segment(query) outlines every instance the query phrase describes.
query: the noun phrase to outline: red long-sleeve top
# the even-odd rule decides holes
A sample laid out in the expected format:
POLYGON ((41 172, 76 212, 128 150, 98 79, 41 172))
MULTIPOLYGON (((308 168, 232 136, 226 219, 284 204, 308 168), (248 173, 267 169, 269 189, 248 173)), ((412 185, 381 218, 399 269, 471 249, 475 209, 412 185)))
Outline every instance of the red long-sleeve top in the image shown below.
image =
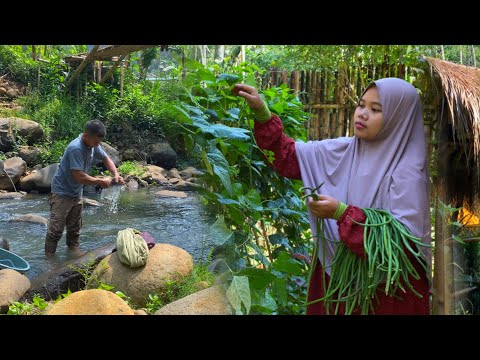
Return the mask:
MULTIPOLYGON (((274 115, 267 122, 255 122, 254 133, 257 144, 262 150, 268 150, 274 153, 275 159, 270 166, 282 176, 294 179, 302 179, 295 149, 295 141, 284 134, 282 122, 278 116, 274 115)), ((402 314, 419 315, 426 315, 430 314, 429 305, 429 283, 425 271, 412 255, 407 251, 410 260, 420 275, 419 281, 409 277, 410 282, 417 292, 423 295, 422 299, 418 297, 405 285, 406 293, 399 293, 399 299, 386 295, 383 291, 378 291, 379 306, 374 310, 376 315, 398 315, 402 314)), ((340 240, 352 251, 359 256, 364 257, 363 235, 364 231, 363 227, 352 222, 350 218, 360 223, 364 223, 366 219, 365 215, 360 208, 348 204, 347 208, 337 222, 340 240)), ((308 299, 310 301, 323 297, 323 268, 318 260, 312 277, 308 299)), ((314 315, 326 314, 323 302, 319 302, 307 307, 307 314, 314 315)), ((339 313, 344 314, 344 307, 341 305, 339 313)), ((329 280, 328 274, 326 276, 327 285, 329 280)))

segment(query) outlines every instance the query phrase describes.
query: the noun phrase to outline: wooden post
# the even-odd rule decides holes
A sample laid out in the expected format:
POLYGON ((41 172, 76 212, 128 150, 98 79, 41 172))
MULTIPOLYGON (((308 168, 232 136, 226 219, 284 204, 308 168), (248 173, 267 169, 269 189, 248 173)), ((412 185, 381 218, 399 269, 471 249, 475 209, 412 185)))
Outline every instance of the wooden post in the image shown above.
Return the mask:
POLYGON ((343 131, 344 125, 345 103, 344 96, 344 92, 346 87, 345 80, 345 75, 346 69, 342 67, 339 71, 339 80, 337 86, 339 88, 338 93, 338 105, 339 103, 340 107, 338 110, 338 120, 337 137, 340 137, 346 135, 343 131))
POLYGON ((89 53, 78 67, 67 83, 65 87, 65 92, 69 89, 76 79, 87 65, 93 60, 94 56, 100 45, 95 45, 94 47, 89 53))
POLYGON ((113 74, 115 70, 122 62, 126 55, 121 55, 119 59, 111 66, 105 75, 100 82, 100 84, 102 84, 106 82, 113 74))
POLYGON ((288 84, 287 79, 287 72, 288 71, 284 70, 282 72, 282 79, 281 77, 282 84, 288 84))
POLYGON ((36 47, 36 45, 32 45, 32 58, 33 60, 37 60, 36 47))
POLYGON ((299 71, 295 71, 293 72, 294 76, 294 92, 297 97, 299 93, 299 71))
POLYGON ((102 79, 102 63, 100 60, 97 64, 97 82, 100 83, 102 79))

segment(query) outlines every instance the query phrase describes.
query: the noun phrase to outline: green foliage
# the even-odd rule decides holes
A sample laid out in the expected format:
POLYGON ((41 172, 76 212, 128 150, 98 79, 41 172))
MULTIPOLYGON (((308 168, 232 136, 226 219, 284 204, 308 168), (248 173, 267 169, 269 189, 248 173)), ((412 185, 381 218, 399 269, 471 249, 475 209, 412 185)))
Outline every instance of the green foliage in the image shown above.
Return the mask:
MULTIPOLYGON (((309 226, 304 202, 299 198, 301 183, 280 177, 265 163, 265 153, 256 145, 252 132, 254 122, 252 112, 243 99, 232 95, 231 90, 236 81, 256 85, 259 68, 245 64, 235 65, 227 62, 224 67, 217 65, 207 68, 193 61, 186 61, 186 68, 180 69, 186 74, 183 83, 184 91, 177 106, 179 130, 183 132, 185 141, 192 155, 196 157, 205 171, 203 178, 208 187, 202 190, 203 197, 210 210, 220 216, 211 228, 211 236, 219 246, 219 251, 230 270, 229 298, 237 313, 300 314, 306 310, 302 306, 306 293, 305 280, 308 264, 290 258, 293 253, 310 254, 311 246, 306 236, 309 230, 309 226)), ((263 95, 271 110, 281 116, 288 136, 301 140, 306 140, 306 132, 303 123, 309 118, 302 110, 301 103, 286 86, 264 90, 263 95)))
POLYGON ((7 315, 35 315, 42 314, 46 308, 47 308, 48 304, 40 295, 36 294, 32 299, 32 303, 22 302, 12 302, 8 310, 7 315))
POLYGON ((30 54, 23 50, 22 45, 2 45, 0 48, 0 75, 8 74, 10 78, 25 84, 34 79, 36 75, 39 64, 33 60, 30 54))
POLYGON ((149 294, 147 303, 145 307, 148 313, 153 314, 162 307, 172 302, 180 299, 200 290, 198 287, 198 282, 206 282, 210 287, 214 281, 214 276, 208 269, 208 263, 203 264, 198 264, 194 265, 192 272, 188 275, 184 277, 180 281, 168 280, 166 282, 165 288, 160 294, 149 294))
POLYGON ((141 165, 134 161, 124 161, 118 168, 118 172, 122 175, 141 176, 145 171, 145 167, 141 166, 141 165))
POLYGON ((23 107, 22 113, 28 118, 35 120, 41 124, 51 140, 66 139, 72 140, 84 131, 84 127, 87 122, 93 118, 93 112, 87 100, 83 99, 77 100, 65 95, 51 96, 53 95, 43 95, 37 91, 18 99, 19 104, 23 107))

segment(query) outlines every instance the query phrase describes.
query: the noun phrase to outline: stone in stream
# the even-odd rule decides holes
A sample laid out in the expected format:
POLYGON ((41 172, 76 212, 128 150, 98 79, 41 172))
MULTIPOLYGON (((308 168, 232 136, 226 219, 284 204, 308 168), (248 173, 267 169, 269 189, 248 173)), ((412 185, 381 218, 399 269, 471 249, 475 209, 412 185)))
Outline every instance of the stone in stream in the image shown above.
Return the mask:
POLYGON ((85 197, 83 197, 83 205, 88 206, 92 206, 99 207, 104 205, 95 200, 85 197))
POLYGON ((165 190, 161 190, 155 193, 155 195, 162 197, 171 197, 182 198, 186 198, 187 196, 186 192, 178 191, 165 190))
POLYGON ((21 189, 27 191, 37 190, 43 193, 47 193, 51 191, 51 184, 58 167, 59 163, 55 163, 35 171, 21 179, 19 183, 21 189))
POLYGON ((204 173, 200 171, 193 167, 188 167, 180 171, 180 174, 182 178, 186 179, 194 177, 197 177, 203 174, 204 173))
POLYGON ((136 180, 132 179, 130 179, 127 184, 126 183, 128 189, 130 190, 134 190, 138 189, 139 185, 139 184, 136 180))
POLYGON ((130 298, 132 303, 140 307, 144 306, 148 300, 148 295, 161 292, 165 289, 167 280, 179 280, 190 273, 193 268, 193 263, 192 256, 184 250, 176 246, 168 244, 156 244, 149 252, 148 260, 145 266, 137 268, 131 268, 120 261, 117 252, 108 256, 99 263, 91 276, 97 280, 115 287, 115 291, 121 291, 130 298))
POLYGON ((171 168, 167 173, 167 177, 170 178, 174 178, 181 179, 181 177, 180 172, 175 168, 171 168))
POLYGON ((199 187, 199 185, 194 183, 188 182, 183 180, 179 180, 179 181, 174 184, 173 184, 172 188, 175 190, 183 190, 187 191, 194 190, 199 187))
POLYGON ((232 315, 232 309, 226 296, 225 288, 220 285, 211 287, 192 294, 166 305, 157 311, 154 315, 232 315))
POLYGON ((3 162, 4 170, 0 174, 0 190, 6 190, 10 191, 14 190, 14 187, 11 183, 16 184, 26 171, 27 167, 25 161, 19 157, 14 157, 8 159, 3 162))
POLYGON ((46 311, 46 315, 134 315, 134 312, 125 301, 115 294, 109 291, 98 289, 91 289, 89 290, 84 290, 72 293, 72 294, 56 303, 46 311))
POLYGON ((152 165, 148 165, 147 167, 147 171, 144 172, 142 176, 142 180, 146 181, 150 184, 155 183, 159 185, 163 185, 168 183, 168 179, 166 177, 166 170, 160 167, 152 165))
POLYGON ((7 239, 4 238, 0 236, 0 248, 8 251, 9 249, 10 251, 10 245, 7 239))
POLYGON ((31 284, 28 278, 16 271, 11 269, 4 269, 0 271, 0 313, 6 313, 10 304, 15 301, 18 301, 26 292, 30 288, 31 284))
POLYGON ((0 193, 0 200, 7 199, 18 199, 22 198, 25 194, 20 192, 8 192, 4 193, 0 193))
POLYGON ((48 220, 45 218, 39 215, 33 214, 28 214, 24 215, 21 215, 16 218, 9 221, 15 222, 19 222, 36 223, 46 225, 48 224, 48 220))

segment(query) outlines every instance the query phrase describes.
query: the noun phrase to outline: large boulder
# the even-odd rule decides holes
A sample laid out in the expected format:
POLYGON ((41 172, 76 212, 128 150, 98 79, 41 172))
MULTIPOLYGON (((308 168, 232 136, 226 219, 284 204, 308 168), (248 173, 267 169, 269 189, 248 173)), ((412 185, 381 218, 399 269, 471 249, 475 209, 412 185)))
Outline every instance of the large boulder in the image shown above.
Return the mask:
POLYGON ((41 192, 47 193, 51 191, 51 185, 59 164, 55 163, 41 169, 33 172, 20 180, 20 188, 25 191, 37 190, 41 192))
POLYGON ((17 301, 25 294, 30 287, 30 282, 28 278, 16 271, 11 269, 4 269, 0 271, 0 313, 4 313, 8 311, 8 307, 12 302, 17 301))
POLYGON ((75 292, 52 306, 47 310, 46 315, 134 315, 134 312, 123 299, 109 291, 98 289, 92 289, 75 292))
POLYGON ((222 285, 211 287, 197 292, 169 304, 163 307, 156 312, 155 315, 232 315, 232 309, 226 296, 225 289, 222 285))
POLYGON ((166 176, 167 171, 164 169, 160 167, 153 165, 147 165, 147 170, 143 173, 142 177, 142 181, 143 180, 150 184, 155 183, 159 185, 163 185, 168 184, 168 180, 166 176))
POLYGON ((33 214, 25 214, 11 220, 13 222, 20 222, 33 223, 47 225, 49 220, 39 215, 33 214))
POLYGON ((0 118, 0 151, 8 151, 12 150, 15 136, 19 136, 26 140, 28 145, 32 145, 43 139, 44 133, 42 126, 34 121, 19 118, 15 118, 0 118))
POLYGON ((4 169, 0 174, 0 190, 14 190, 14 186, 11 183, 16 184, 19 180, 24 174, 26 172, 27 166, 24 160, 19 157, 14 157, 8 159, 3 162, 4 169))
POLYGON ((149 256, 146 265, 138 268, 131 268, 120 261, 117 252, 108 256, 99 263, 93 273, 92 278, 115 287, 115 291, 121 291, 130 298, 132 303, 140 307, 145 306, 149 294, 160 293, 164 290, 168 280, 178 280, 190 273, 193 268, 193 261, 191 255, 184 250, 176 246, 168 244, 156 244, 149 252, 149 256))
POLYGON ((104 150, 107 154, 112 160, 117 168, 120 164, 121 160, 119 153, 115 148, 110 145, 103 142, 102 141, 101 145, 104 150))
POLYGON ((31 166, 36 164, 39 159, 41 155, 41 149, 37 147, 29 146, 20 146, 19 150, 18 151, 18 156, 24 160, 28 166, 31 166))
POLYGON ((147 152, 151 163, 169 169, 175 167, 177 159, 177 154, 166 141, 162 142, 158 142, 150 145, 147 152))

